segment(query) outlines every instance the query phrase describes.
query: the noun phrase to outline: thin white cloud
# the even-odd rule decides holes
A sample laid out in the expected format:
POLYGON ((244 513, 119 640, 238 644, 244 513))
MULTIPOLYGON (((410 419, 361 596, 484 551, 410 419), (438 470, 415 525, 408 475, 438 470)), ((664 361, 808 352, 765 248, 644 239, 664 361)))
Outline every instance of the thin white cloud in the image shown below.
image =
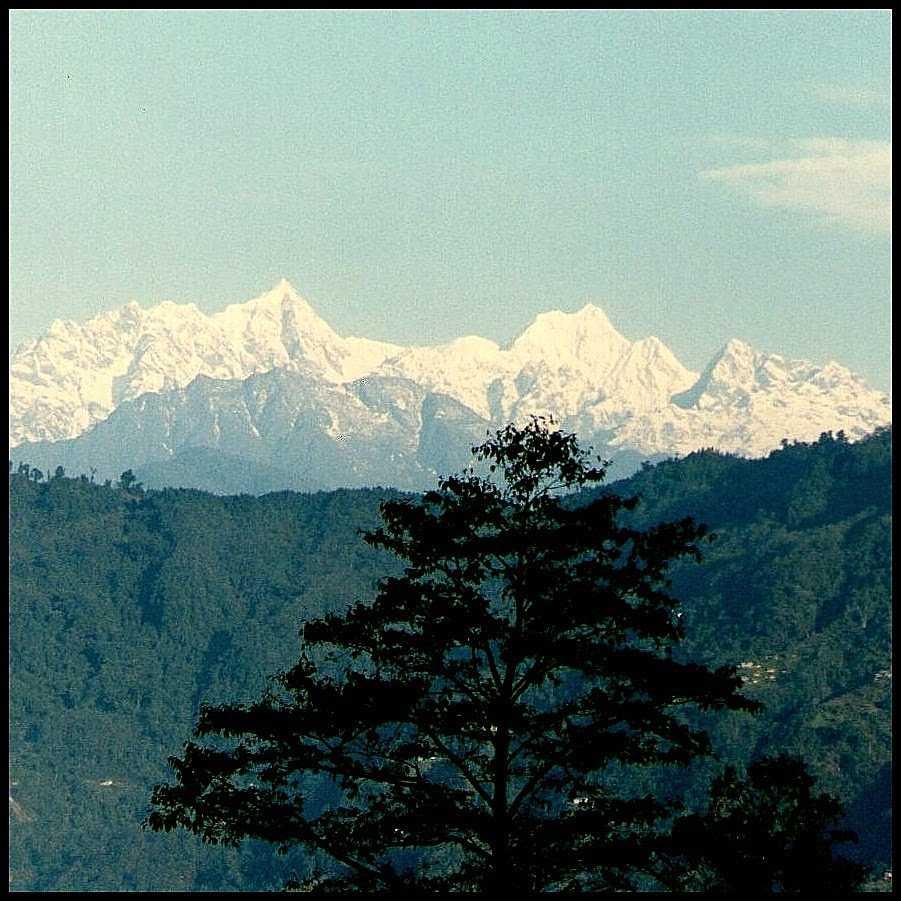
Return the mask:
POLYGON ((699 174, 703 179, 725 185, 741 193, 762 206, 799 210, 812 216, 820 223, 840 226, 875 234, 890 234, 892 213, 891 143, 880 141, 858 141, 835 138, 814 138, 789 142, 782 155, 788 156, 766 162, 735 165, 705 170, 699 174))

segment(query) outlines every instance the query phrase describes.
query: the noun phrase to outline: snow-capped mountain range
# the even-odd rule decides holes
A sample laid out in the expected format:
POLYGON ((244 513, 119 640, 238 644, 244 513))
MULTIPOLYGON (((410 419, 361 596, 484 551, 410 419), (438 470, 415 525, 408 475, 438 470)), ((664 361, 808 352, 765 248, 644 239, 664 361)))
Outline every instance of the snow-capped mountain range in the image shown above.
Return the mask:
POLYGON ((640 461, 711 447, 748 456, 764 455, 784 438, 810 440, 829 429, 857 438, 891 421, 890 400, 836 362, 818 366, 756 351, 741 341, 731 340, 700 374, 688 370, 656 336, 631 342, 616 330, 602 310, 590 304, 572 315, 556 311, 540 314, 508 348, 473 335, 435 346, 407 347, 337 334, 284 279, 271 292, 208 316, 193 305, 163 303, 146 310, 135 303, 84 322, 56 321, 45 336, 21 346, 11 360, 10 435, 11 457, 38 465, 116 471, 146 467, 156 482, 198 481, 184 469, 185 454, 209 469, 212 455, 231 462, 230 472, 266 470, 266 488, 382 484, 416 488, 433 484, 435 475, 467 463, 470 445, 490 428, 545 413, 626 470, 640 461))

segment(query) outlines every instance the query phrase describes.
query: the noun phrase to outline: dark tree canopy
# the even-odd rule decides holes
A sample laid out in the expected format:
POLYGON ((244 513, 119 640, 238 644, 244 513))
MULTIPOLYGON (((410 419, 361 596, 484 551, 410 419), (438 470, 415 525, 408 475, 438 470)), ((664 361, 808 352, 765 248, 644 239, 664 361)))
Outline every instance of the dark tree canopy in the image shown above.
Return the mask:
POLYGON ((657 827, 674 813, 666 799, 619 796, 606 775, 618 766, 684 764, 711 751, 706 733, 686 725, 681 709, 755 710, 758 705, 739 694, 741 680, 732 667, 713 670, 673 659, 671 649, 682 637, 678 600, 669 594, 668 566, 680 557, 698 557, 705 530, 688 519, 636 530, 620 523, 637 501, 604 494, 581 507, 566 502, 566 492, 599 483, 605 474, 569 436, 537 417, 523 428, 508 426, 475 450, 481 467, 443 480, 419 501, 391 501, 382 505, 383 526, 365 537, 370 544, 393 552, 407 563, 403 575, 382 580, 375 600, 305 624, 300 662, 278 676, 258 703, 202 708, 193 741, 172 761, 177 782, 155 788, 148 825, 155 830, 185 827, 215 844, 258 838, 286 849, 303 844, 330 862, 314 881, 318 890, 417 891, 533 891, 631 889, 660 849, 657 827), (325 779, 341 790, 326 803, 311 789, 325 779))
POLYGON ((745 778, 740 778, 734 767, 728 767, 713 783, 706 811, 678 818, 672 830, 673 854, 669 859, 677 876, 672 885, 679 891, 756 894, 811 892, 822 895, 845 895, 859 889, 868 873, 868 867, 834 854, 836 844, 858 840, 853 832, 832 827, 842 819, 842 805, 831 795, 814 793, 814 780, 801 759, 784 754, 756 761, 749 766, 745 778))

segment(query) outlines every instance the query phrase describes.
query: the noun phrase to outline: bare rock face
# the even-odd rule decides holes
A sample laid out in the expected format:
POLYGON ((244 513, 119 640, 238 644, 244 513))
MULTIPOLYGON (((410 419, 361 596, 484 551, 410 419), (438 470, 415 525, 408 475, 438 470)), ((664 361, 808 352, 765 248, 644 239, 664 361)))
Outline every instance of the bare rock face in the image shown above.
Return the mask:
POLYGON ((838 364, 815 365, 759 352, 740 341, 731 340, 699 375, 685 368, 656 336, 631 342, 616 330, 602 310, 592 304, 571 315, 556 310, 540 315, 507 349, 475 335, 432 347, 406 347, 337 334, 285 280, 271 291, 208 316, 194 306, 163 303, 147 310, 133 304, 82 323, 56 321, 46 335, 19 348, 10 365, 10 457, 40 466, 63 465, 70 471, 120 471, 152 465, 155 480, 165 485, 167 464, 178 459, 172 479, 216 451, 227 457, 230 487, 243 461, 252 491, 257 471, 266 485, 291 472, 290 487, 328 487, 383 484, 416 489, 467 463, 470 446, 482 440, 489 429, 533 415, 549 415, 609 458, 634 461, 713 447, 747 456, 762 456, 786 439, 812 440, 830 429, 856 439, 891 421, 890 399, 838 364))

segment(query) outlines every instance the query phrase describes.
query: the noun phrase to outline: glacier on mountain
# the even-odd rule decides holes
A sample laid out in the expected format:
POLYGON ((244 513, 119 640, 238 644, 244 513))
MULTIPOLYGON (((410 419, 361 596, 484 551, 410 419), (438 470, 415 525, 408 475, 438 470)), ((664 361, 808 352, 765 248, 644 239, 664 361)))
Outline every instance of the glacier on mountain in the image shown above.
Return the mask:
POLYGON ((738 340, 730 341, 700 374, 687 370, 657 336, 631 342, 618 332, 601 309, 590 304, 572 315, 555 310, 538 316, 507 348, 475 335, 434 346, 410 347, 338 335, 284 279, 271 291, 208 316, 194 306, 166 302, 146 310, 134 303, 82 323, 55 321, 45 336, 19 347, 10 364, 10 455, 28 462, 55 459, 78 468, 91 459, 126 468, 163 463, 188 448, 209 448, 267 466, 267 472, 298 472, 298 484, 315 487, 382 483, 414 488, 432 483, 435 474, 465 463, 469 445, 502 423, 548 414, 608 457, 636 462, 711 447, 748 456, 762 456, 785 439, 811 440, 827 429, 859 437, 891 421, 890 399, 835 362, 819 366, 759 352, 738 340))

